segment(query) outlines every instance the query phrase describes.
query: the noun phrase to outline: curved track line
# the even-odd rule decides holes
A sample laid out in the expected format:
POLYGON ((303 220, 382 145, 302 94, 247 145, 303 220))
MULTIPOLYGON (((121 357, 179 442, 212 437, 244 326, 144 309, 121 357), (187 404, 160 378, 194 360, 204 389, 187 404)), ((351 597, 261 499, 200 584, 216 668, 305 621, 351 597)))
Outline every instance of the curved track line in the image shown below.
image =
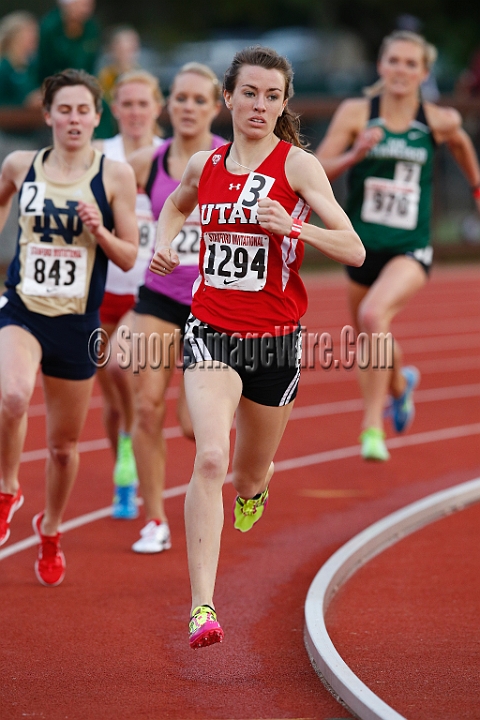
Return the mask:
POLYGON ((319 571, 310 587, 305 604, 305 645, 314 669, 329 688, 360 720, 406 720, 370 690, 352 671, 341 658, 329 637, 324 618, 328 606, 338 589, 365 563, 399 540, 445 515, 463 508, 480 500, 480 477, 470 481, 429 496, 387 516, 357 535, 335 552, 319 571))
MULTIPOLYGON (((387 446, 396 448, 414 445, 424 444, 480 434, 480 423, 466 425, 419 433, 409 436, 394 438, 387 441, 387 446)), ((360 445, 355 445, 275 462, 275 473, 312 465, 315 465, 356 456, 360 454, 360 445)), ((102 518, 107 517, 111 514, 111 505, 67 521, 61 525, 59 529, 63 533, 102 518)), ((37 536, 31 536, 0 551, 0 561, 37 543, 37 536)), ((164 493, 165 499, 185 494, 188 484, 167 488, 164 493)), ((225 483, 232 482, 232 474, 230 473, 226 476, 225 483)), ((100 441, 90 441, 89 444, 103 442, 108 443, 107 439, 100 441)))

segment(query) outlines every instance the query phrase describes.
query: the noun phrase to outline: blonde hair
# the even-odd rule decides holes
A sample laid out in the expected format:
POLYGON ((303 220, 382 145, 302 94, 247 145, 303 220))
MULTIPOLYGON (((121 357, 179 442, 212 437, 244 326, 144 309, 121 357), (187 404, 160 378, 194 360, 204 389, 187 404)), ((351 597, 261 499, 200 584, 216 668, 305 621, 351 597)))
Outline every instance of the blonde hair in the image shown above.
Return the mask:
POLYGON ((37 25, 37 22, 33 14, 26 11, 16 11, 5 16, 0 23, 0 55, 6 55, 9 51, 18 33, 27 25, 37 25))
MULTIPOLYGON (((379 62, 393 43, 397 41, 405 41, 413 43, 420 47, 423 52, 423 59, 426 70, 430 71, 434 64, 437 58, 437 50, 435 46, 430 43, 420 34, 406 30, 396 30, 384 38, 379 51, 378 58, 379 62)), ((384 79, 380 79, 373 84, 363 89, 363 94, 367 97, 371 98, 380 93, 384 86, 384 79)))
POLYGON ((198 62, 188 62, 182 66, 176 74, 171 84, 170 91, 171 91, 174 85, 175 81, 180 75, 188 73, 193 73, 209 79, 213 85, 213 93, 215 102, 218 102, 221 98, 222 89, 218 78, 212 69, 206 65, 198 62))
POLYGON ((131 70, 120 75, 115 82, 112 89, 112 96, 115 101, 120 86, 132 83, 143 83, 151 88, 154 99, 163 107, 165 102, 158 80, 154 75, 147 71, 139 69, 140 70, 131 70))

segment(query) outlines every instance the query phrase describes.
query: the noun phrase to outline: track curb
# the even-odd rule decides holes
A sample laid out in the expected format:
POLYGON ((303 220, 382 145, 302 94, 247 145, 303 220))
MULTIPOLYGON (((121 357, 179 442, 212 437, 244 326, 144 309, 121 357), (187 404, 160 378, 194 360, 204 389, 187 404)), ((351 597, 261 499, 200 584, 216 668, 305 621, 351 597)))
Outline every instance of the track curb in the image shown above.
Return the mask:
POLYGON ((317 573, 309 589, 305 604, 305 645, 312 665, 323 682, 334 696, 361 720, 405 720, 405 718, 379 698, 357 677, 340 656, 329 637, 324 618, 328 607, 338 589, 364 564, 390 546, 419 529, 453 512, 459 511, 480 500, 480 477, 473 480, 433 494, 411 504, 389 515, 362 531, 335 552, 317 573))

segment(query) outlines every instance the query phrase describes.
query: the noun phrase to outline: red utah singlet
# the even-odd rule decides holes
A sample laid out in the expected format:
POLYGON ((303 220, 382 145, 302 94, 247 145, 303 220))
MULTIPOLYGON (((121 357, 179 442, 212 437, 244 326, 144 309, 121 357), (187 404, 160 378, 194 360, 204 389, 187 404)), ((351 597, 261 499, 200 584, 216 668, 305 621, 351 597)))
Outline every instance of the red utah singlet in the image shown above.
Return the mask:
POLYGON ((310 214, 310 206, 292 190, 285 175, 285 162, 292 145, 280 140, 274 149, 253 173, 239 175, 228 172, 225 165, 231 143, 216 149, 208 158, 199 181, 198 194, 203 241, 200 248, 200 275, 193 288, 192 313, 200 320, 223 332, 245 336, 251 333, 278 335, 292 333, 307 308, 307 294, 299 272, 304 253, 304 244, 300 241, 272 233, 262 228, 257 221, 258 200, 267 196, 281 204, 292 218, 308 221, 310 214))

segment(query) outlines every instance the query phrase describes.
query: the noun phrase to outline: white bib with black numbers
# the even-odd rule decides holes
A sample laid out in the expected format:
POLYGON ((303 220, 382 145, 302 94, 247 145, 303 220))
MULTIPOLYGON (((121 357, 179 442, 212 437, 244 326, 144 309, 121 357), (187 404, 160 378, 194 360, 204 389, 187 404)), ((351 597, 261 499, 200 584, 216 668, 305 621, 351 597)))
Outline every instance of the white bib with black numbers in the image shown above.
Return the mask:
POLYGON ((262 290, 266 284, 267 276, 269 237, 265 235, 227 232, 204 233, 205 250, 204 261, 204 274, 205 284, 218 289, 229 289, 254 292, 262 290))
POLYGON ((86 291, 87 269, 87 249, 83 247, 62 247, 40 243, 30 243, 26 249, 26 254, 22 287, 22 291, 25 295, 43 297, 84 298, 86 291))
POLYGON ((421 168, 417 163, 397 162, 393 179, 370 177, 366 178, 364 188, 364 199, 361 212, 361 217, 363 221, 400 229, 411 230, 415 229, 417 225, 420 194, 420 188, 419 181, 421 168))

